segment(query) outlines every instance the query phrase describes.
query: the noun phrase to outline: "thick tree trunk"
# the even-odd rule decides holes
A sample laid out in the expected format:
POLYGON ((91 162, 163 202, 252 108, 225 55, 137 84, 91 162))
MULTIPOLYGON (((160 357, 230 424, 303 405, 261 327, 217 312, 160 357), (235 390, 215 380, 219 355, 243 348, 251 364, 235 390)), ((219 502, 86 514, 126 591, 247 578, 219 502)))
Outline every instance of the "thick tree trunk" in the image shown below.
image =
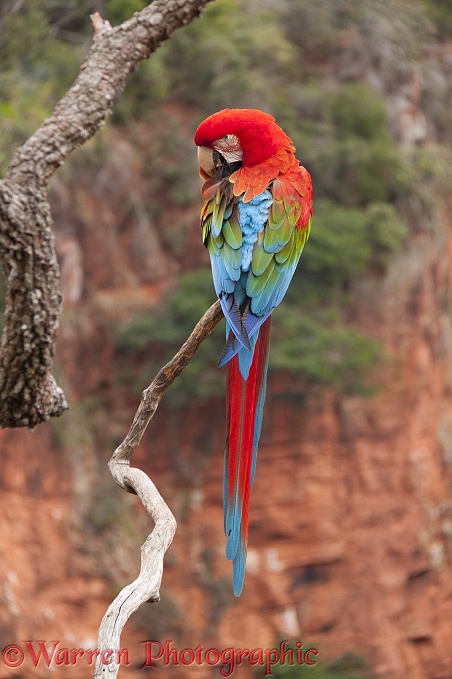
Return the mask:
POLYGON ((151 5, 114 29, 98 15, 92 16, 95 34, 92 46, 73 86, 57 105, 52 114, 13 156, 7 176, 0 183, 0 261, 7 285, 6 308, 1 344, 0 369, 0 427, 32 427, 64 412, 67 407, 64 395, 51 373, 62 299, 52 229, 52 219, 48 199, 48 180, 70 153, 94 135, 111 112, 115 96, 124 89, 128 75, 178 28, 190 22, 212 0, 154 0, 151 5))

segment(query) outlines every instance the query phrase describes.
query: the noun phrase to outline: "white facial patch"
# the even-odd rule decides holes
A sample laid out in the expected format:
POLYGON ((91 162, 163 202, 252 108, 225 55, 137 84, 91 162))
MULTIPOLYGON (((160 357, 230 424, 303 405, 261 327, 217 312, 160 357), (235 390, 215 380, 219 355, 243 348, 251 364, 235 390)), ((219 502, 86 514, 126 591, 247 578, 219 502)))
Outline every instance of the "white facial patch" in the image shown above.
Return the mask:
POLYGON ((215 141, 212 147, 223 156, 227 163, 239 162, 242 161, 243 155, 239 139, 236 135, 228 134, 223 137, 215 141))

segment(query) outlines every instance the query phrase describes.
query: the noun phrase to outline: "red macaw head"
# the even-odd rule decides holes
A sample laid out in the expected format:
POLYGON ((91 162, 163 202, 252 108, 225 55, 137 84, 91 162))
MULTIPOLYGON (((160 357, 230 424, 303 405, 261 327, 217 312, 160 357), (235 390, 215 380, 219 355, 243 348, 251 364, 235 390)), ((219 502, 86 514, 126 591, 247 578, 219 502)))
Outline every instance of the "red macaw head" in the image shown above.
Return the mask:
POLYGON ((218 166, 214 152, 221 155, 228 165, 236 164, 247 167, 259 164, 269 159, 282 149, 293 152, 294 148, 290 139, 276 123, 272 116, 262 111, 251 109, 225 109, 210 116, 199 125, 196 131, 194 140, 198 148, 198 156, 201 168, 209 176, 213 176, 218 166))

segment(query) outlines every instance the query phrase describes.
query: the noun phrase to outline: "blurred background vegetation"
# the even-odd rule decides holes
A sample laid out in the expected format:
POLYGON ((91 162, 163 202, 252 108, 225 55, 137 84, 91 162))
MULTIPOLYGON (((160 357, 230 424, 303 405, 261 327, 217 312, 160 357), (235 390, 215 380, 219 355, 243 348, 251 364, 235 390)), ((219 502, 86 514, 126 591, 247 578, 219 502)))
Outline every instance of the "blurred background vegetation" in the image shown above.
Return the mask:
MULTIPOLYGON (((162 361, 174 352, 213 298, 208 269, 186 271, 184 260, 187 222, 166 224, 165 217, 173 208, 187 209, 200 203, 194 150, 186 128, 181 128, 174 110, 186 112, 190 133, 204 116, 221 107, 259 107, 272 112, 294 140, 299 157, 312 174, 315 188, 315 220, 312 235, 290 291, 277 313, 272 346, 271 370, 288 370, 309 381, 325 383, 350 392, 365 393, 367 377, 383 355, 376 341, 355 330, 350 311, 353 288, 365 276, 382 276, 395 252, 406 243, 414 224, 410 217, 414 210, 422 228, 435 229, 431 216, 432 185, 439 193, 448 163, 440 149, 451 139, 452 115, 443 112, 435 145, 404 148, 390 131, 384 92, 400 83, 403 66, 394 57, 382 77, 375 64, 375 88, 352 74, 338 79, 328 70, 329 59, 340 50, 345 39, 357 30, 365 35, 371 22, 387 30, 392 8, 372 0, 346 0, 340 2, 297 0, 219 0, 209 5, 202 19, 181 30, 132 76, 125 92, 118 100, 109 128, 119 128, 144 157, 146 208, 158 224, 166 249, 181 263, 182 277, 160 309, 137 316, 117 329, 115 342, 119 352, 139 354, 162 361), (419 208, 420 195, 426 203, 419 208)), ((0 167, 4 173, 12 150, 26 139, 72 82, 92 38, 88 15, 97 9, 115 25, 146 5, 145 0, 30 0, 26 2, 3 2, 0 38, 0 167)), ((386 38, 392 48, 395 42, 415 58, 419 35, 427 35, 433 26, 443 36, 452 21, 451 3, 398 2, 404 29, 386 38)), ((207 342, 196 365, 191 365, 177 385, 177 402, 183 404, 185 398, 207 398, 221 388, 221 376, 214 370, 215 354, 207 342)), ((107 130, 64 169, 66 183, 81 167, 102 167, 108 153, 107 130)), ((367 59, 378 59, 371 41, 366 47, 367 59)))
MULTIPOLYGON (((275 312, 270 363, 271 376, 287 376, 283 398, 291 398, 324 384, 342 393, 367 395, 375 390, 377 368, 388 362, 379 340, 357 325, 359 292, 397 272, 398 256, 415 241, 441 231, 441 213, 451 186, 452 72, 446 62, 436 71, 422 51, 433 50, 452 37, 452 2, 443 0, 214 0, 200 19, 178 32, 130 77, 126 91, 118 98, 113 115, 101 133, 73 155, 53 180, 51 193, 57 236, 70 234, 80 245, 84 260, 83 304, 67 309, 62 328, 79 336, 74 356, 63 356, 64 369, 107 344, 112 346, 114 374, 81 375, 79 365, 69 375, 83 382, 78 404, 71 405, 71 425, 64 420, 52 424, 55 441, 61 451, 93 450, 104 470, 98 451, 111 449, 111 436, 122 436, 127 424, 112 422, 112 431, 105 426, 111 404, 108 386, 139 392, 178 348, 215 297, 208 262, 197 227, 201 197, 193 134, 200 119, 223 107, 255 107, 270 111, 293 139, 299 158, 312 174, 315 192, 315 214, 312 234, 285 300, 275 312), (118 275, 112 268, 100 273, 103 252, 128 248, 122 220, 152 225, 138 240, 136 258, 151 234, 164 256, 162 269, 154 272, 135 265, 134 282, 157 285, 157 298, 137 308, 127 305, 128 297, 112 297, 115 309, 102 316, 102 306, 92 306, 97 291, 114 291, 118 275), (402 99, 425 113, 425 131, 416 139, 409 141, 397 115, 402 99), (96 221, 104 203, 124 201, 108 231, 96 221), (83 197, 83 186, 97 193, 89 211, 83 197), (117 183, 111 182, 112 167, 126 168, 117 183), (417 100, 414 73, 423 83, 417 100), (128 176, 131 155, 139 168, 128 176), (100 338, 93 350, 92 339, 96 332, 100 338), (97 243, 91 234, 98 228, 100 235, 97 243)), ((2 0, 0 7, 0 173, 5 174, 13 150, 35 130, 72 83, 93 39, 89 15, 97 10, 115 26, 148 3, 144 0, 2 0)), ((177 411, 189 404, 203 405, 224 392, 224 373, 215 366, 222 347, 224 329, 219 327, 169 391, 165 407, 177 411)), ((118 525, 118 501, 112 500, 111 487, 97 489, 80 503, 85 531, 104 533, 118 525)), ((300 675, 298 667, 283 666, 273 669, 273 677, 287 678, 304 675, 321 679, 370 679, 371 675, 363 660, 347 655, 330 665, 311 668, 300 675)), ((170 602, 164 613, 158 612, 162 637, 180 627, 181 611, 170 602)), ((182 485, 184 491, 201 476, 191 459, 182 485)), ((121 506, 120 513, 128 531, 135 530, 135 518, 121 506)), ((229 582, 211 581, 210 588, 229 592, 229 582)), ((142 617, 143 630, 153 628, 158 621, 142 617)), ((212 609, 218 617, 218 598, 212 597, 212 609)), ((376 292, 369 314, 380 303, 376 292)), ((136 617, 150 615, 150 607, 136 617)))
MULTIPOLYGON (((331 663, 327 665, 317 661, 316 655, 309 655, 307 656, 311 661, 316 660, 315 665, 311 665, 305 664, 299 667, 295 661, 298 657, 296 653, 297 647, 295 643, 291 644, 289 643, 283 649, 288 653, 286 662, 276 664, 271 667, 271 676, 277 679, 319 679, 375 679, 375 675, 372 673, 366 660, 355 654, 347 652, 331 663), (294 664, 290 665, 290 650, 292 650, 294 655, 294 664)), ((316 650, 315 645, 304 644, 302 649, 304 654, 311 648, 316 650)), ((256 679, 267 675, 261 671, 256 673, 256 679)), ((275 644, 275 648, 279 649, 279 644, 275 644)), ((301 658, 305 659, 306 655, 301 658)))

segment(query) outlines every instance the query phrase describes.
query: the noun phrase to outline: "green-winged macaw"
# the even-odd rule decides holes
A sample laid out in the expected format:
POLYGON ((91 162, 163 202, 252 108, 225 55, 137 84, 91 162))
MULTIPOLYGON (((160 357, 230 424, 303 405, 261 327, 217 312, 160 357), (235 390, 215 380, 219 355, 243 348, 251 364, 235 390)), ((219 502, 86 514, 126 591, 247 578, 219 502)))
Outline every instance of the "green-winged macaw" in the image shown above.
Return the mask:
POLYGON ((226 109, 211 115, 199 125, 195 134, 204 202, 201 214, 202 239, 210 255, 214 287, 226 319, 226 344, 218 365, 227 365, 227 434, 224 475, 224 526, 227 540, 226 555, 233 563, 233 591, 238 597, 243 589, 248 532, 250 489, 253 483, 266 389, 271 313, 284 297, 310 232, 313 196, 311 176, 295 157, 293 144, 271 115, 254 109, 226 109))

